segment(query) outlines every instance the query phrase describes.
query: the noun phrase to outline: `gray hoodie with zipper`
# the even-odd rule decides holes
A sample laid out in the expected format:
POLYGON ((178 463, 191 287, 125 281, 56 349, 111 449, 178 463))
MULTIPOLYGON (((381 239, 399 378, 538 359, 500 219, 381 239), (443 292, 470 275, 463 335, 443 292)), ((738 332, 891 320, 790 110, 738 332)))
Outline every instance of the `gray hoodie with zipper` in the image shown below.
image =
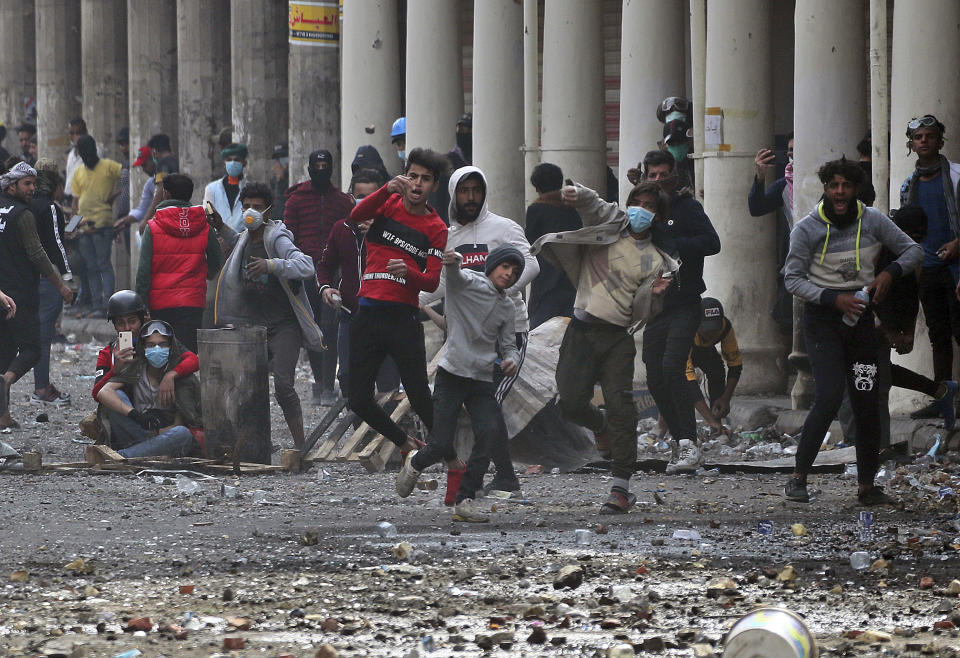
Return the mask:
MULTIPOLYGON (((458 168, 451 176, 448 187, 450 196, 449 214, 450 224, 446 249, 458 251, 463 258, 461 267, 483 273, 486 255, 504 243, 516 247, 524 256, 525 265, 521 276, 515 285, 506 291, 516 310, 516 332, 527 332, 529 328, 527 308, 522 295, 523 289, 536 278, 540 270, 538 261, 530 252, 530 246, 521 227, 517 222, 490 212, 487 194, 476 219, 463 223, 459 220, 456 205, 456 188, 458 183, 470 174, 478 174, 483 182, 484 189, 487 190, 487 181, 482 171, 474 165, 458 168)), ((446 267, 442 269, 439 287, 433 292, 420 292, 420 306, 427 305, 445 296, 446 267)))
POLYGON ((785 287, 792 294, 808 302, 832 307, 840 293, 851 293, 871 284, 876 276, 875 267, 883 246, 899 256, 884 270, 896 278, 912 272, 919 266, 923 256, 922 248, 902 231, 883 213, 858 201, 858 217, 842 229, 827 218, 822 200, 808 215, 795 224, 790 237, 790 247, 783 270, 785 287))

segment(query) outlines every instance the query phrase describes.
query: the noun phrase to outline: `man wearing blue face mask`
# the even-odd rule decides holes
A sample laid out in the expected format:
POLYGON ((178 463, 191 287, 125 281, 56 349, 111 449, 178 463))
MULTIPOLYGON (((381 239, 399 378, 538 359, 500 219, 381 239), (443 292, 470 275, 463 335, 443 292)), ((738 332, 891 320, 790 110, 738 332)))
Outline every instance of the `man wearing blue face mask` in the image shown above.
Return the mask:
POLYGON ((208 215, 209 223, 219 234, 229 254, 217 282, 214 312, 214 325, 221 326, 227 324, 264 326, 267 330, 268 353, 270 368, 274 378, 275 394, 297 448, 302 448, 304 441, 304 431, 300 399, 294 387, 295 370, 301 346, 318 351, 325 350, 322 333, 315 320, 305 288, 317 284, 313 259, 295 246, 292 232, 281 222, 268 219, 273 200, 269 187, 261 183, 249 183, 241 193, 243 231, 239 233, 224 223, 216 213, 208 215))
POLYGON ((201 448, 193 433, 202 427, 199 383, 195 374, 176 378, 173 400, 160 394, 161 381, 181 359, 186 350, 176 339, 172 326, 160 320, 153 320, 146 323, 141 330, 134 358, 102 387, 97 395, 100 406, 98 416, 110 438, 111 446, 126 458, 157 456, 184 457, 195 453, 201 448))
POLYGON ((226 173, 224 177, 213 181, 206 186, 202 204, 206 206, 207 202, 211 203, 219 216, 235 231, 242 231, 241 216, 242 211, 239 196, 242 189, 246 183, 243 177, 243 172, 247 162, 248 150, 245 144, 238 144, 234 143, 223 149, 221 153, 226 173))
POLYGON ((633 334, 661 310, 664 295, 679 264, 653 244, 651 237, 653 223, 666 216, 669 200, 656 184, 647 181, 636 186, 628 196, 626 210, 599 198, 595 191, 569 182, 561 191, 562 202, 577 209, 585 227, 574 231, 544 234, 531 248, 531 254, 539 253, 562 269, 577 289, 573 313, 560 348, 556 374, 560 410, 566 419, 592 430, 601 456, 613 459, 613 484, 608 497, 601 507, 600 514, 625 514, 637 499, 629 490, 629 480, 635 469, 637 454, 636 430, 637 414, 633 399, 633 377, 636 352, 633 334), (599 382, 606 407, 596 408, 591 402, 595 384, 599 382))

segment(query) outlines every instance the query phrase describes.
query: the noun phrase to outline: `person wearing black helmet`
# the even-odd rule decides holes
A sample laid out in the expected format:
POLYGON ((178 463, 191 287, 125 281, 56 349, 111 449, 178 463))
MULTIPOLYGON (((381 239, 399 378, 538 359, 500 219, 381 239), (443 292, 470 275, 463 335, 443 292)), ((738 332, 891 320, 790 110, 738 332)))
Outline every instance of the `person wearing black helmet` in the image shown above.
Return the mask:
MULTIPOLYGON (((133 361, 141 329, 150 318, 149 310, 140 295, 131 290, 120 290, 109 298, 107 306, 107 319, 112 322, 118 334, 118 338, 101 349, 98 355, 92 397, 97 401, 100 390, 110 381, 114 374, 122 370, 133 361), (130 332, 133 346, 121 349, 119 345, 119 332, 130 332)), ((173 368, 165 375, 160 387, 164 396, 172 395, 176 378, 187 377, 199 370, 199 362, 195 353, 184 350, 173 368)))
POLYGON ((197 452, 200 446, 190 428, 201 429, 200 389, 196 375, 178 378, 171 365, 178 362, 185 349, 175 337, 173 327, 162 320, 150 320, 141 328, 132 360, 116 372, 109 382, 102 387, 96 397, 100 405, 98 416, 113 448, 123 457, 171 456, 176 457, 187 456, 197 452), (178 379, 172 392, 163 391, 163 383, 178 379))

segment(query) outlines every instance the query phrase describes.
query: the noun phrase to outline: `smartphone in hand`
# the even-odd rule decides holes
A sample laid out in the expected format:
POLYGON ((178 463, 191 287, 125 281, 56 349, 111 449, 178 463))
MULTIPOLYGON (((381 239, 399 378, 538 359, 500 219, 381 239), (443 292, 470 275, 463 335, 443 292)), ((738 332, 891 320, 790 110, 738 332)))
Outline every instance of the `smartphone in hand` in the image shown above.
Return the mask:
POLYGON ((133 335, 131 331, 120 331, 118 335, 118 345, 120 350, 129 349, 127 348, 133 349, 133 335))

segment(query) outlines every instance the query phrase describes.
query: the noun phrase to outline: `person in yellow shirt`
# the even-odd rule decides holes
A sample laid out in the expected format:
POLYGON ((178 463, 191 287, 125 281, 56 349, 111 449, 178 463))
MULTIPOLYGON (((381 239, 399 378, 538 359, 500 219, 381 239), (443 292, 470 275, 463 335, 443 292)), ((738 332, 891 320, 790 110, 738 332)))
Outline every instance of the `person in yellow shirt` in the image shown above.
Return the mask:
POLYGON ((118 185, 121 175, 122 166, 118 162, 98 156, 95 138, 83 134, 75 143, 82 162, 74 171, 71 183, 73 195, 73 211, 83 218, 80 225, 81 234, 79 248, 87 267, 92 311, 86 317, 106 317, 107 298, 114 293, 115 278, 111 258, 111 251, 114 238, 112 204, 120 192, 118 185))
POLYGON ((743 361, 732 324, 725 316, 721 302, 713 298, 703 298, 701 302, 701 320, 686 364, 686 379, 692 384, 691 393, 697 401, 694 405, 713 430, 717 432, 726 431, 721 422, 730 412, 731 399, 742 373, 743 361), (709 407, 703 399, 698 386, 696 369, 700 369, 706 377, 710 403, 709 407), (718 342, 721 348, 719 354, 716 349, 718 342))

